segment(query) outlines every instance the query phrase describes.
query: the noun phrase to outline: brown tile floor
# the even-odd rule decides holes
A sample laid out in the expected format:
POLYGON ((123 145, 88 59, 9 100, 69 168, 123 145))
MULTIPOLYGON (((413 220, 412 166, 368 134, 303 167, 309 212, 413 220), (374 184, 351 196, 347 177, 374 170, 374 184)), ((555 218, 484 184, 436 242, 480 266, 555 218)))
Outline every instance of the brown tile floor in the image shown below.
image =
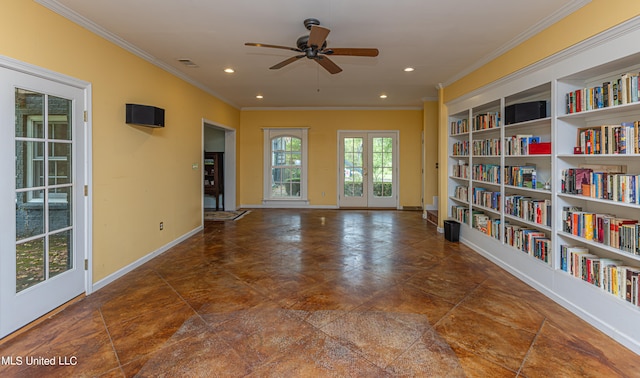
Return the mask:
POLYGON ((104 377, 141 376, 217 376, 286 377, 335 376, 376 377, 391 376, 508 377, 639 376, 640 358, 463 245, 448 242, 416 212, 309 210, 254 210, 239 221, 209 222, 203 231, 117 281, 0 346, 0 356, 23 357, 22 366, 0 366, 0 376, 100 376, 104 377), (27 357, 66 358, 76 366, 27 366, 27 357))

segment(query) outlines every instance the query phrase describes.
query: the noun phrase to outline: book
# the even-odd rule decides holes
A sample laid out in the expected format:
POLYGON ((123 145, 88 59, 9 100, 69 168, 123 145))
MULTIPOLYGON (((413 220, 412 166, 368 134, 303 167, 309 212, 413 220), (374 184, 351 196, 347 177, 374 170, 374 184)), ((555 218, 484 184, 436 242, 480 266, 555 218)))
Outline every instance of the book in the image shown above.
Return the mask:
POLYGON ((589 180, 592 170, 587 168, 578 168, 576 169, 575 170, 575 176, 574 180, 575 184, 575 194, 582 194, 582 185, 585 184, 590 184, 589 180))
POLYGON ((599 272, 600 282, 599 287, 608 292, 611 292, 611 276, 610 272, 612 267, 615 267, 623 264, 620 260, 613 259, 601 258, 599 262, 599 272))

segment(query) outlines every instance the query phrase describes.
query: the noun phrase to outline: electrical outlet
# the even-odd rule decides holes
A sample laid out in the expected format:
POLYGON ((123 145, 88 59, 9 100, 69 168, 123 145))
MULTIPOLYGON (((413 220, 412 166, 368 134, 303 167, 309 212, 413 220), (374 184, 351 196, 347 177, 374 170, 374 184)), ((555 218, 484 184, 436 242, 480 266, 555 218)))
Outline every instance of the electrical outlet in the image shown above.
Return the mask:
POLYGON ((159 227, 160 230, 163 230, 164 227, 163 222, 160 222, 159 227))

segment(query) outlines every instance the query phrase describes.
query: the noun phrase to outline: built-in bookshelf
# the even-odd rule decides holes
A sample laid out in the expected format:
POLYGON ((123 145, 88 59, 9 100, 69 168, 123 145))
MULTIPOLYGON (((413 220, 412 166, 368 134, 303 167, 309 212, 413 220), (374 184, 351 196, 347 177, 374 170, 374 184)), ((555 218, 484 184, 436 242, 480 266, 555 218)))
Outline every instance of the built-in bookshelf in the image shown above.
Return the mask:
POLYGON ((451 218, 461 221, 472 230, 488 236, 502 245, 509 247, 511 252, 528 256, 532 259, 550 264, 551 248, 551 191, 548 185, 551 173, 551 152, 530 147, 536 145, 549 147, 551 136, 551 118, 545 116, 521 122, 511 122, 507 124, 503 115, 507 106, 523 102, 542 101, 546 104, 551 104, 551 82, 547 83, 461 111, 450 118, 451 173, 450 182, 453 191, 450 197, 451 218), (470 132, 458 133, 460 124, 469 124, 461 119, 472 119, 470 132), (464 154, 464 160, 456 153, 462 143, 471 147, 469 152, 464 154), (459 195, 460 186, 464 186, 467 196, 463 202, 459 195), (545 239, 538 243, 536 239, 545 239))
POLYGON ((640 196, 640 47, 640 17, 594 38, 594 42, 582 44, 447 104, 450 113, 448 183, 448 218, 460 221, 460 240, 636 352, 640 354, 640 196), (523 119, 512 119, 514 104, 546 104, 546 109, 523 119))

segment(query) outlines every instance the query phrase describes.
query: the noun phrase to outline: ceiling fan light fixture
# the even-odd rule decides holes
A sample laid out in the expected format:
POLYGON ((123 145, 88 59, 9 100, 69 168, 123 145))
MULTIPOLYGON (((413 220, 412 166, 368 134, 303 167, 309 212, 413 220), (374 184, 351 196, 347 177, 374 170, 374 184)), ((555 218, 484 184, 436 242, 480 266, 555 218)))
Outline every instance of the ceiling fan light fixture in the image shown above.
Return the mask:
POLYGON ((263 95, 258 94, 257 96, 256 94, 256 99, 263 99, 264 98, 263 95))
POLYGON ((224 72, 230 74, 235 72, 236 71, 232 68, 226 68, 225 67, 224 72))
POLYGON ((388 96, 385 94, 381 94, 379 97, 382 99, 386 99, 388 96))
POLYGON ((406 67, 405 69, 404 67, 404 72, 413 72, 415 69, 412 67, 406 67))

